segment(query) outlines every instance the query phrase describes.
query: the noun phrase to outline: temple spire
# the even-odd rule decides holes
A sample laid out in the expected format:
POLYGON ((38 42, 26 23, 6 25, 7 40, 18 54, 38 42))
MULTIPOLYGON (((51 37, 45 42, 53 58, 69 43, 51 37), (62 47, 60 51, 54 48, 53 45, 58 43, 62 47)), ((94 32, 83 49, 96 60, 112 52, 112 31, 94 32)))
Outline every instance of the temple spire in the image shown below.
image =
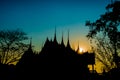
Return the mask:
POLYGON ((49 44, 49 40, 47 36, 44 46, 45 46, 49 44))
POLYGON ((32 38, 30 38, 30 42, 29 46, 28 51, 32 51, 32 38))
POLYGON ((70 47, 69 36, 69 29, 68 32, 68 36, 67 47, 72 48, 70 47))
POLYGON ((57 42, 56 35, 56 26, 55 28, 54 38, 54 42, 57 42))
POLYGON ((62 36, 61 45, 65 46, 64 45, 63 34, 63 33, 62 31, 62 36))
POLYGON ((78 46, 76 52, 79 52, 79 43, 78 41, 78 46))

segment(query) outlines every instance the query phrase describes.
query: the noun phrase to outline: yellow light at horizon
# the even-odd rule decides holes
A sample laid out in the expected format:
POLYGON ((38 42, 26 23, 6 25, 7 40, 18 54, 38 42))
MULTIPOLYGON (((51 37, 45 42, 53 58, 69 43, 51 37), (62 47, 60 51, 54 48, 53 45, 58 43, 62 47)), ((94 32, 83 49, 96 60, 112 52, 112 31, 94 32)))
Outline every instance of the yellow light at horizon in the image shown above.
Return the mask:
POLYGON ((86 51, 82 48, 79 48, 79 52, 81 53, 86 51))

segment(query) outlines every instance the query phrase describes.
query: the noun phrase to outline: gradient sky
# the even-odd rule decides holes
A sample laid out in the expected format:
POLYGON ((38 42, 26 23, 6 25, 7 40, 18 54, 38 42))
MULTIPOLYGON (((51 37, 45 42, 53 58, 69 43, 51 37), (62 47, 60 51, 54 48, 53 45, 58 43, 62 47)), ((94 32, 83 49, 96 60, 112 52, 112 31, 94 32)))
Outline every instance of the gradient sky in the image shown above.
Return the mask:
POLYGON ((55 30, 55 26, 56 27, 56 31, 58 43, 59 42, 61 41, 62 33, 63 31, 65 45, 67 40, 68 31, 69 29, 70 39, 70 43, 72 47, 72 48, 76 48, 78 45, 79 42, 80 47, 84 48, 86 50, 90 49, 88 45, 89 45, 89 42, 88 42, 86 37, 85 37, 88 32, 88 28, 85 25, 85 21, 88 20, 94 21, 99 18, 99 16, 105 12, 105 8, 108 3, 110 3, 110 0, 0 0, 0 29, 15 29, 19 28, 21 29, 28 34, 28 37, 32 37, 34 48, 34 49, 39 51, 44 43, 47 36, 49 39, 53 39, 55 30))

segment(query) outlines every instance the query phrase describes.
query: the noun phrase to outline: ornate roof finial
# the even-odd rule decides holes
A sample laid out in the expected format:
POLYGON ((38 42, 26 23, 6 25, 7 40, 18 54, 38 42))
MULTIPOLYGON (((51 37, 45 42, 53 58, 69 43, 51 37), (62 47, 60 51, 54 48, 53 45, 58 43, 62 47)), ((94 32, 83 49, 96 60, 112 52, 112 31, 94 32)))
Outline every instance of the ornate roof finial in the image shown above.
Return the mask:
POLYGON ((61 45, 65 46, 64 45, 63 34, 63 33, 62 31, 62 36, 61 45))
POLYGON ((70 47, 69 38, 69 29, 68 31, 68 36, 67 47, 70 47))
POLYGON ((49 40, 47 36, 44 46, 49 44, 49 40))
POLYGON ((30 42, 28 50, 31 51, 32 49, 32 38, 30 38, 30 42))
POLYGON ((54 42, 57 42, 56 35, 56 27, 55 25, 55 29, 54 38, 54 42))
POLYGON ((78 41, 78 46, 76 52, 79 52, 79 43, 78 41))

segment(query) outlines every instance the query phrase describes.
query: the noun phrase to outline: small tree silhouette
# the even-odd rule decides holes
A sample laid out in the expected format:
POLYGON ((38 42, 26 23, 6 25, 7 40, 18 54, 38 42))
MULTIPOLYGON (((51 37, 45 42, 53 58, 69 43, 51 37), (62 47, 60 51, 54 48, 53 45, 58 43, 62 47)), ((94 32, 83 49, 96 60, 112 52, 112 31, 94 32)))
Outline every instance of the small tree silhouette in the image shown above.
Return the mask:
POLYGON ((10 64, 14 62, 18 61, 22 54, 25 50, 27 46, 27 45, 22 42, 24 40, 28 39, 25 32, 24 32, 19 29, 15 29, 17 30, 1 30, 0 33, 0 62, 4 64, 10 64))

